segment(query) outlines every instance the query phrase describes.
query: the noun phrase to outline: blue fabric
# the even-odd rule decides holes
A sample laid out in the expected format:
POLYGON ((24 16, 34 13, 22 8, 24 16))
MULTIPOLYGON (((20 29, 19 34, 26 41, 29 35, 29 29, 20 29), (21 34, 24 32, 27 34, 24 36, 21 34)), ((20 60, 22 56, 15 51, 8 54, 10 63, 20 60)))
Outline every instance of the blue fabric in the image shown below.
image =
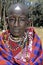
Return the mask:
POLYGON ((34 65, 39 65, 37 61, 34 65))
POLYGON ((34 54, 38 56, 40 54, 38 50, 34 50, 34 54))

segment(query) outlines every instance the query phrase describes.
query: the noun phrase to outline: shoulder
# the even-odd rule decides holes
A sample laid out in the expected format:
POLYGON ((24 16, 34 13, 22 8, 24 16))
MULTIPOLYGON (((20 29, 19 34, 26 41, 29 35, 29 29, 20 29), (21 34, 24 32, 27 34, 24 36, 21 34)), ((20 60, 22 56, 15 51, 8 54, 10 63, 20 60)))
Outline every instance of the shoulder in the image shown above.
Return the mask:
POLYGON ((28 27, 27 30, 29 34, 29 35, 33 36, 33 41, 35 45, 37 44, 38 45, 39 43, 39 46, 42 46, 42 43, 40 38, 36 32, 34 27, 28 27))

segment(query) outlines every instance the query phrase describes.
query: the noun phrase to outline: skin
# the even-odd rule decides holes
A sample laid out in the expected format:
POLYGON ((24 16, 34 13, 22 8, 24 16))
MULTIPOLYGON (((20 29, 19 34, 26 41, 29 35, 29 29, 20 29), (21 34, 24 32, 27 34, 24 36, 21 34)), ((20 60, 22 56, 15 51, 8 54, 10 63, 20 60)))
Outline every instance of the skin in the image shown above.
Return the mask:
POLYGON ((8 12, 8 24, 10 31, 11 35, 14 37, 23 37, 26 27, 27 23, 27 17, 26 16, 28 12, 28 7, 26 7, 26 5, 21 4, 23 3, 16 3, 18 4, 14 4, 9 7, 8 12))
POLYGON ((22 14, 20 16, 13 14, 10 16, 9 15, 8 23, 10 30, 10 32, 13 36, 18 37, 22 37, 24 34, 27 23, 26 22, 26 16, 22 14))

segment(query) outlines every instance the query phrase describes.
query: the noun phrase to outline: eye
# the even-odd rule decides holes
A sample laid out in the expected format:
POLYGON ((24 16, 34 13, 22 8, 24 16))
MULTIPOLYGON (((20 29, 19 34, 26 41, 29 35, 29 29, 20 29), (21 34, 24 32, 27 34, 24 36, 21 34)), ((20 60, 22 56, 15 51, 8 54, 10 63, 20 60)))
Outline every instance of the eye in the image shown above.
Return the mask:
POLYGON ((9 19, 9 22, 14 22, 15 24, 15 18, 13 19, 9 19))
POLYGON ((10 22, 15 21, 13 19, 9 19, 10 22))
POLYGON ((24 18, 20 18, 19 21, 25 21, 25 19, 24 18))

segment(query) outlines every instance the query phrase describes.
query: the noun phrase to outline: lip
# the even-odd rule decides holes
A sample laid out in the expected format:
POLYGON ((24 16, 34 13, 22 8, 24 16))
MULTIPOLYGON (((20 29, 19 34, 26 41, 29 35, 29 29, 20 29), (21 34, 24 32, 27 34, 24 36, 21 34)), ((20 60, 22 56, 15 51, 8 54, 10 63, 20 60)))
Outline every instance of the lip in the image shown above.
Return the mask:
POLYGON ((20 32, 20 30, 18 29, 14 29, 14 32, 20 32))
POLYGON ((14 28, 14 30, 13 28, 14 32, 19 32, 19 33, 23 30, 20 28, 14 28))

